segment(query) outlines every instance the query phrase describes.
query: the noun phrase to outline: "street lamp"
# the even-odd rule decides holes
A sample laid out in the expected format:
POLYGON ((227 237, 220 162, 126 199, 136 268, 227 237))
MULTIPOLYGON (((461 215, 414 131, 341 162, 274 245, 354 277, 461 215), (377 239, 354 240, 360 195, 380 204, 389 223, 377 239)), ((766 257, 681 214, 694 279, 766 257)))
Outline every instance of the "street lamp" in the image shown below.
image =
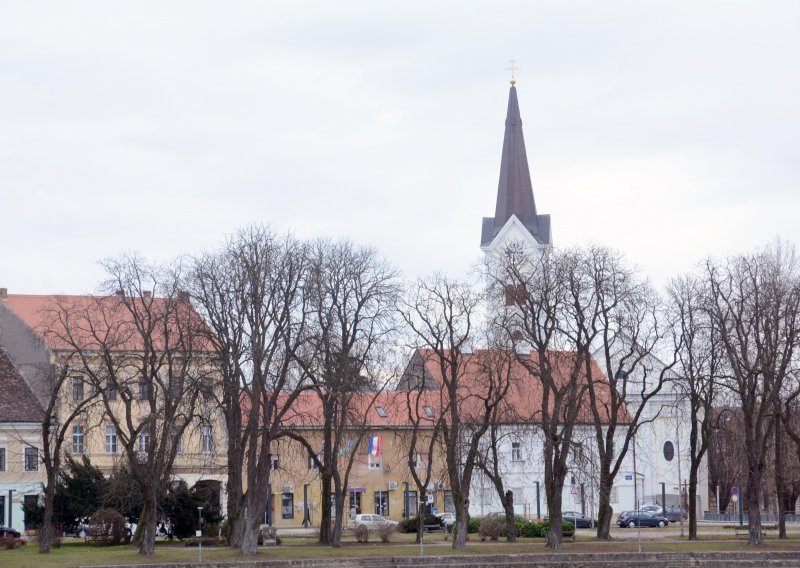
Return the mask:
POLYGON ((198 529, 196 532, 196 536, 198 539, 198 561, 202 563, 202 513, 203 507, 198 505, 198 529))

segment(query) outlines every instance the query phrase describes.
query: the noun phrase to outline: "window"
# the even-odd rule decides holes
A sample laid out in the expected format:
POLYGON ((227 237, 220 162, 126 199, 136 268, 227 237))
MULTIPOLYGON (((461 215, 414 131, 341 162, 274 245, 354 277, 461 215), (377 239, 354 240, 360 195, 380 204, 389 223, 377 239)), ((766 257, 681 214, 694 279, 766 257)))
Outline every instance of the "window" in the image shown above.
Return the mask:
POLYGON ((139 381, 139 400, 148 400, 149 396, 149 386, 147 381, 143 376, 139 381))
POLYGON ((432 408, 428 405, 424 405, 423 409, 426 415, 430 418, 432 418, 434 416, 434 412, 432 408))
POLYGON ((308 457, 308 469, 310 470, 314 469, 318 469, 318 467, 316 461, 315 461, 313 456, 309 454, 308 457))
POLYGON ((282 519, 294 519, 294 512, 293 493, 282 493, 281 502, 281 511, 282 519))
POLYGON ((505 302, 506 306, 519 305, 523 305, 525 301, 527 293, 525 284, 507 284, 505 288, 505 302))
POLYGON ((613 503, 618 503, 619 501, 618 491, 618 487, 614 486, 612 486, 610 494, 610 502, 613 503))
POLYGON ((6 509, 5 504, 5 496, 0 495, 0 526, 4 526, 6 524, 5 519, 5 513, 6 509))
POLYGON ((84 398, 84 382, 82 376, 76 376, 72 378, 72 384, 73 400, 78 401, 82 401, 84 398))
POLYGON ((72 453, 76 455, 84 453, 84 438, 85 440, 84 427, 82 426, 73 426, 72 431, 72 453))
POLYGON ((205 402, 212 400, 214 395, 213 386, 212 382, 210 378, 203 378, 201 382, 201 391, 203 399, 205 402))
POLYGON ((137 437, 138 451, 140 455, 146 456, 149 450, 150 441, 150 437, 149 433, 144 432, 140 432, 137 437))
POLYGON ((24 450, 24 467, 25 471, 38 471, 39 465, 39 461, 38 448, 30 446, 26 446, 24 450))
MULTIPOLYGON (((34 494, 35 495, 24 495, 23 500, 24 506, 23 511, 32 511, 35 507, 39 505, 39 496, 34 494)), ((35 527, 33 519, 29 518, 29 514, 24 514, 24 526, 26 530, 30 530, 35 527)))
POLYGON ((674 456, 674 444, 670 441, 666 441, 663 447, 663 451, 664 459, 669 462, 673 460, 674 456))
POLYGON ((117 435, 115 426, 106 426, 105 439, 106 453, 113 454, 117 454, 117 435))
POLYGON ((5 471, 6 469, 6 448, 0 448, 0 471, 5 471))
POLYGON ((412 517, 417 516, 418 502, 417 491, 406 491, 405 493, 406 509, 408 517, 412 517))
POLYGON ((184 449, 183 446, 183 440, 177 428, 173 427, 172 430, 172 436, 175 441, 176 449, 176 454, 182 454, 184 449))
POLYGON ((520 442, 512 442, 511 459, 513 461, 522 461, 522 451, 520 442))
POLYGON ((389 515, 389 495, 388 491, 376 491, 374 494, 374 503, 375 507, 374 510, 375 514, 380 515, 385 517, 389 515))
POLYGON ((201 430, 202 432, 202 452, 205 454, 209 454, 213 453, 214 449, 214 445, 213 432, 212 426, 203 426, 201 430))
POLYGON ((280 469, 280 463, 279 456, 272 456, 270 457, 271 465, 271 470, 276 471, 280 469))
POLYGON ((384 407, 378 406, 377 405, 376 410, 379 416, 385 419, 388 415, 384 407))
POLYGON ((106 382, 106 398, 109 400, 116 400, 117 396, 117 392, 116 383, 110 377, 106 382))

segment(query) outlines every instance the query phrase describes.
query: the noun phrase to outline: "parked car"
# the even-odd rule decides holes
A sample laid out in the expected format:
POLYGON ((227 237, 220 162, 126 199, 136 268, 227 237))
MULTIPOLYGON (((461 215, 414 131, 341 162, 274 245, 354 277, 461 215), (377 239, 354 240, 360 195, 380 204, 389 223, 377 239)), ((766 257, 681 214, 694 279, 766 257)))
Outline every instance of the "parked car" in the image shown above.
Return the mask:
POLYGON ((380 515, 374 514, 356 514, 351 523, 351 527, 354 528, 360 525, 365 525, 369 530, 373 530, 386 523, 396 526, 400 523, 396 521, 387 519, 380 515))
POLYGON ((0 538, 4 538, 4 537, 8 536, 12 537, 16 539, 21 537, 21 533, 11 527, 0 526, 0 538))
POLYGON ((455 513, 451 512, 446 512, 437 516, 442 520, 442 524, 445 526, 446 530, 450 531, 454 525, 456 521, 456 517, 455 513))
POLYGON ((655 505, 648 505, 650 506, 645 506, 640 509, 642 511, 664 516, 671 522, 680 522, 688 519, 688 512, 680 506, 667 506, 665 511, 661 506, 655 505))
POLYGON ((562 514, 562 520, 570 522, 577 528, 593 528, 598 524, 595 518, 587 517, 579 512, 575 511, 564 511, 562 514))
POLYGON ((641 511, 623 511, 619 516, 616 523, 621 527, 626 527, 633 528, 637 526, 656 527, 666 527, 669 522, 666 517, 649 512, 641 511))

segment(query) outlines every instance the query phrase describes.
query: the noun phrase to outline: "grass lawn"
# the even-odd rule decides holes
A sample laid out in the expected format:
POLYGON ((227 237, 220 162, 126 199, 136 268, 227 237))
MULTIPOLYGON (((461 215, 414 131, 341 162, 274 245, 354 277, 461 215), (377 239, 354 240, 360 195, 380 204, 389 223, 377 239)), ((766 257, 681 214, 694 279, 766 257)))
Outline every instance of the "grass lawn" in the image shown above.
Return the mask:
MULTIPOLYGON (((4 568, 70 567, 75 566, 167 563, 178 562, 193 563, 197 561, 197 548, 188 548, 179 543, 158 542, 155 557, 147 558, 138 555, 135 548, 126 546, 110 547, 84 544, 80 539, 66 538, 61 549, 55 549, 48 555, 40 555, 35 541, 13 551, 0 550, 0 565, 4 568)), ((514 544, 503 542, 482 542, 473 534, 465 550, 456 552, 450 548, 451 542, 445 540, 445 535, 440 533, 426 535, 424 550, 425 555, 470 554, 492 553, 499 554, 601 552, 637 552, 635 533, 627 532, 615 533, 626 539, 607 542, 597 542, 589 531, 581 531, 575 542, 567 541, 559 551, 548 551, 541 539, 523 539, 514 544)), ((318 545, 314 538, 286 537, 280 547, 261 549, 257 558, 312 558, 419 555, 419 545, 414 544, 414 534, 394 534, 391 544, 382 544, 377 538, 367 544, 359 544, 351 537, 344 537, 342 548, 336 549, 318 545)), ((673 534, 644 533, 650 538, 641 542, 644 552, 672 552, 747 551, 746 540, 737 540, 731 535, 701 531, 700 540, 692 543, 673 534)), ((785 542, 771 537, 760 550, 800 550, 800 535, 794 533, 785 542)), ((209 561, 234 560, 242 557, 235 551, 227 548, 207 548, 203 548, 203 559, 209 561)))

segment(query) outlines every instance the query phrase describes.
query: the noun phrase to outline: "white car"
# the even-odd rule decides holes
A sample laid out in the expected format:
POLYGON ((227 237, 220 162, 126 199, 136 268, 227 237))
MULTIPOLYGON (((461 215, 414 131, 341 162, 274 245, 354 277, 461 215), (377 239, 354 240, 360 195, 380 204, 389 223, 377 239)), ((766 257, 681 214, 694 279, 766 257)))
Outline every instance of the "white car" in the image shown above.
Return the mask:
POLYGON ((365 525, 370 530, 375 529, 385 523, 396 526, 399 525, 397 521, 387 519, 380 515, 374 514, 358 514, 351 520, 351 526, 354 528, 360 525, 365 525))
POLYGON ((442 519, 442 524, 447 528, 451 527, 455 524, 456 520, 456 514, 452 512, 446 512, 437 516, 442 519))

